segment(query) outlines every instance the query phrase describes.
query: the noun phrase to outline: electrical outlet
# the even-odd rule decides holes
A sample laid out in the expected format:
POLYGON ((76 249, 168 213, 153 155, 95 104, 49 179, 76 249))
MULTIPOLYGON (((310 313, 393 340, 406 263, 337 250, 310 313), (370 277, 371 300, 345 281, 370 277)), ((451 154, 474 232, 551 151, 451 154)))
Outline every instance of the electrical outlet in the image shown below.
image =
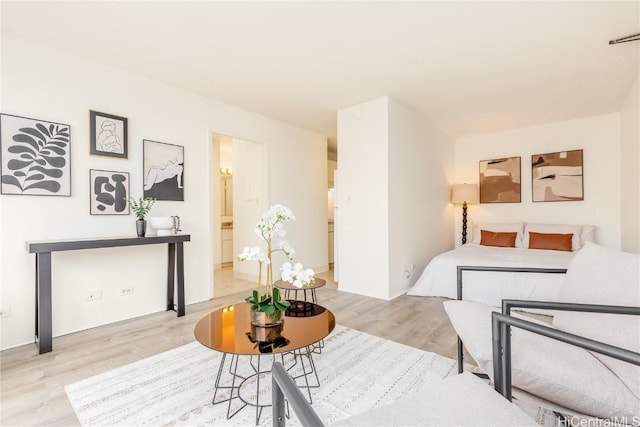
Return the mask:
POLYGON ((11 316, 11 309, 9 308, 5 308, 1 310, 0 311, 0 318, 6 318, 11 316))
POLYGON ((97 300, 102 299, 103 295, 101 290, 92 290, 94 291, 89 291, 86 295, 85 301, 93 301, 97 300))
POLYGON ((133 294, 133 286, 125 286, 127 287, 123 287, 120 291, 120 296, 125 296, 133 294))
POLYGON ((409 265, 405 265, 403 270, 404 276, 408 280, 411 276, 414 270, 415 266, 415 264, 411 264, 409 265))

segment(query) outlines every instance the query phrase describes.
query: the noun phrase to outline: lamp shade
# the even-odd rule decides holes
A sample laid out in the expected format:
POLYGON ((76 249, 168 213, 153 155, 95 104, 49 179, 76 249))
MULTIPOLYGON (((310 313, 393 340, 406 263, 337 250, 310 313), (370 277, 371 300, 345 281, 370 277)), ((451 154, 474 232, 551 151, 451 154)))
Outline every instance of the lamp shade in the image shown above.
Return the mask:
POLYGON ((470 203, 474 203, 478 202, 478 186, 475 184, 457 184, 453 186, 452 191, 451 202, 454 204, 470 203))

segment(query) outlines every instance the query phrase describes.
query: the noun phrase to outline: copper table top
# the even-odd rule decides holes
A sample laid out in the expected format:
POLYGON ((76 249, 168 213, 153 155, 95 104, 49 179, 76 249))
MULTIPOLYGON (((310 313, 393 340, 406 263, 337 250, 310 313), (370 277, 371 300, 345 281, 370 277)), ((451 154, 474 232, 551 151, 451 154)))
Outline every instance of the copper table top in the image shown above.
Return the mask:
POLYGON ((223 307, 207 315, 196 324, 194 332, 195 338, 202 344, 211 349, 226 353, 245 355, 257 355, 266 353, 279 353, 293 351, 313 344, 325 338, 335 328, 335 317, 331 311, 319 305, 313 305, 313 309, 302 313, 286 312, 282 325, 266 328, 257 328, 250 323, 250 304, 243 302, 223 307))

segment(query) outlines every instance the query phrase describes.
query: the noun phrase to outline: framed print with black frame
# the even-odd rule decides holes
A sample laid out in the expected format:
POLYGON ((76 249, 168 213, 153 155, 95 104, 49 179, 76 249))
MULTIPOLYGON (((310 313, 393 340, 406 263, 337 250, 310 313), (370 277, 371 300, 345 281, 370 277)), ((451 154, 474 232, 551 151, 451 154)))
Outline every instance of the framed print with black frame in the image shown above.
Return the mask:
POLYGON ((480 203, 521 203, 521 157, 511 157, 505 158, 480 161, 479 167, 480 197, 480 203))
POLYGON ((120 172, 90 169, 90 215, 129 215, 130 211, 128 202, 129 196, 129 183, 130 177, 128 172, 120 172))
POLYGON ((166 201, 184 201, 184 147, 177 145, 147 140, 143 140, 143 196, 166 201))
POLYGON ((70 125, 6 114, 0 114, 0 157, 1 169, 0 190, 1 194, 52 196, 71 196, 70 137, 70 125))
POLYGON ((123 158, 128 158, 128 151, 127 130, 128 120, 127 118, 90 110, 90 154, 95 155, 123 158))

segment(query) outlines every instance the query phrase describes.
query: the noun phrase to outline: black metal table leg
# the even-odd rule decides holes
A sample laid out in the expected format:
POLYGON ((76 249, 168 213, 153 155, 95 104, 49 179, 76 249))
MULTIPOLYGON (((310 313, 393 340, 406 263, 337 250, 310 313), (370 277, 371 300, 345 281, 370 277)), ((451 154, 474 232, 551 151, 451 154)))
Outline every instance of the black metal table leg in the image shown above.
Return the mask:
POLYGON ((459 336, 457 339, 457 358, 458 372, 459 374, 463 372, 464 367, 463 366, 463 343, 459 336))
POLYGON ((167 283, 167 311, 171 310, 175 310, 174 303, 175 265, 176 251, 176 247, 175 243, 168 243, 168 256, 167 283))
POLYGON ((185 315, 185 302, 184 279, 184 258, 183 243, 181 242, 176 243, 177 255, 177 297, 178 298, 177 305, 177 316, 181 317, 185 315))
POLYGON ((36 253, 36 293, 37 297, 36 324, 36 330, 38 341, 39 354, 41 354, 52 351, 52 304, 51 299, 52 295, 51 282, 51 252, 36 253))
POLYGON ((178 242, 176 243, 169 243, 168 248, 167 290, 167 311, 172 310, 177 311, 177 317, 181 317, 185 315, 184 286, 184 257, 183 242, 178 242), (175 283, 177 277, 177 305, 174 301, 175 283))

